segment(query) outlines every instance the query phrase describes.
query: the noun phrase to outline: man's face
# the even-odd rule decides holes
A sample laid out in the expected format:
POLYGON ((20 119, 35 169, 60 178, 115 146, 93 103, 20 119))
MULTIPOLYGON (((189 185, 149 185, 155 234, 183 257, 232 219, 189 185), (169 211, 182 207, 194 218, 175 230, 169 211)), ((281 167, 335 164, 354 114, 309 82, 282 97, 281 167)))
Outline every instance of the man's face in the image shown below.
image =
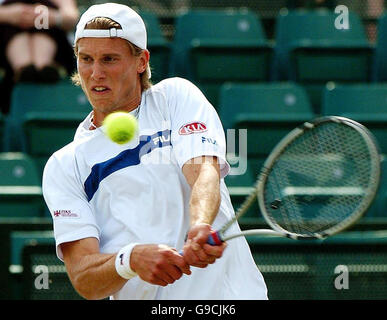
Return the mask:
POLYGON ((141 95, 141 90, 139 74, 145 71, 147 63, 147 55, 143 52, 139 57, 133 56, 126 40, 119 38, 83 38, 78 41, 78 71, 81 81, 81 85, 93 107, 94 111, 105 114, 118 110, 123 110, 130 111, 140 103, 141 95))

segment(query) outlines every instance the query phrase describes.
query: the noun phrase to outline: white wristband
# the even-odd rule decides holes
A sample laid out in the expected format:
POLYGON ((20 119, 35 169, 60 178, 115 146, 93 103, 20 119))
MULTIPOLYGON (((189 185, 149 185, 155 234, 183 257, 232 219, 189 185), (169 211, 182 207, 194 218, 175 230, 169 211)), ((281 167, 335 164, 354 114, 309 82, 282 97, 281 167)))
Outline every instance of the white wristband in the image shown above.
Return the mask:
POLYGON ((136 276, 138 274, 132 270, 130 266, 130 258, 132 250, 138 243, 132 243, 128 245, 119 250, 119 251, 116 256, 115 263, 115 267, 117 272, 122 278, 126 279, 130 279, 136 276))

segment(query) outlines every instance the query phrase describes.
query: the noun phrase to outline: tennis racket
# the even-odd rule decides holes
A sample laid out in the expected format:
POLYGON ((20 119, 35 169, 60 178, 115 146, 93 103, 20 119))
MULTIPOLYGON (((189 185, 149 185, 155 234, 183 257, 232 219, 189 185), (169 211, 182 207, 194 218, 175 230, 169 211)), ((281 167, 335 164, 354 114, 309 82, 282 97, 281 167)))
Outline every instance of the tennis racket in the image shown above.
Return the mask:
POLYGON ((264 163, 253 190, 236 212, 235 217, 229 221, 220 229, 209 236, 208 243, 212 245, 219 245, 223 242, 240 236, 251 235, 271 235, 280 236, 296 239, 323 239, 345 229, 354 223, 364 214, 371 204, 377 192, 380 180, 381 168, 381 159, 376 141, 372 134, 362 125, 352 120, 342 117, 330 116, 316 119, 305 123, 289 132, 275 147, 264 163), (249 209, 257 198, 259 208, 265 220, 272 229, 260 229, 246 230, 236 234, 226 234, 229 227, 249 209))

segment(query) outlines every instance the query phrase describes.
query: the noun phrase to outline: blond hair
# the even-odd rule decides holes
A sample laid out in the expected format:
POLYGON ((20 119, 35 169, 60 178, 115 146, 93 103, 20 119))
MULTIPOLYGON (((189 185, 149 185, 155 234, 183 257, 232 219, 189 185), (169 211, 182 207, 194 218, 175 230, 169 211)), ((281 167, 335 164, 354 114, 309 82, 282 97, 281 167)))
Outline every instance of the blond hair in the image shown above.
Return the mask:
MULTIPOLYGON (((94 29, 107 30, 112 28, 121 29, 121 25, 109 18, 103 17, 97 17, 90 21, 86 24, 85 29, 94 29)), ((140 74, 141 87, 141 91, 144 91, 152 86, 149 76, 148 66, 145 71, 140 74)), ((142 53, 143 49, 142 49, 128 41, 127 42, 133 56, 138 56, 142 53)), ((75 72, 71 78, 72 82, 79 87, 81 84, 79 73, 75 72)), ((78 47, 76 43, 74 47, 74 52, 77 57, 78 47)), ((149 66, 149 61, 148 64, 149 66)))

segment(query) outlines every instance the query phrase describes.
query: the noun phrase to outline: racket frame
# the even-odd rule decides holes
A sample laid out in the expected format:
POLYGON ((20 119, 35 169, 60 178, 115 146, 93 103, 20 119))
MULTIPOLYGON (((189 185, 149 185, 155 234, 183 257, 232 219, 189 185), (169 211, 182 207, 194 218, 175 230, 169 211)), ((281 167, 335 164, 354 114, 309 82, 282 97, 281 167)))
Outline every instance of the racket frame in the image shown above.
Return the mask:
POLYGON ((269 235, 287 237, 293 239, 324 239, 347 228, 361 218, 371 205, 376 195, 380 184, 381 168, 381 157, 377 141, 371 132, 364 126, 353 120, 344 117, 336 116, 326 116, 305 122, 291 131, 284 137, 280 141, 274 148, 265 161, 255 184, 253 192, 250 193, 236 212, 234 217, 227 222, 219 231, 215 232, 209 240, 209 243, 216 244, 244 235, 269 235), (287 147, 292 142, 306 131, 310 130, 327 122, 331 122, 342 123, 351 127, 357 131, 364 139, 371 154, 371 158, 376 159, 372 175, 375 181, 372 185, 373 189, 369 191, 370 196, 363 199, 367 204, 360 206, 358 210, 353 212, 349 217, 325 231, 306 236, 290 232, 284 229, 272 220, 266 210, 264 203, 264 187, 272 167, 281 154, 287 147), (224 235, 229 227, 247 211, 256 199, 258 199, 259 208, 265 220, 272 229, 253 229, 243 231, 237 234, 229 235, 224 235))

